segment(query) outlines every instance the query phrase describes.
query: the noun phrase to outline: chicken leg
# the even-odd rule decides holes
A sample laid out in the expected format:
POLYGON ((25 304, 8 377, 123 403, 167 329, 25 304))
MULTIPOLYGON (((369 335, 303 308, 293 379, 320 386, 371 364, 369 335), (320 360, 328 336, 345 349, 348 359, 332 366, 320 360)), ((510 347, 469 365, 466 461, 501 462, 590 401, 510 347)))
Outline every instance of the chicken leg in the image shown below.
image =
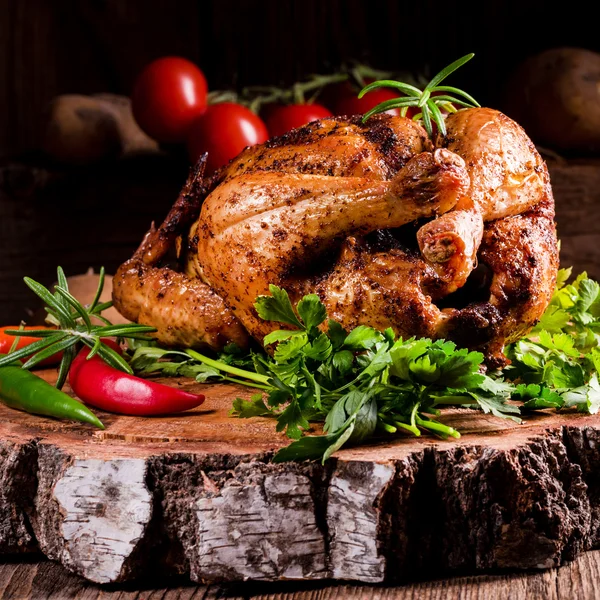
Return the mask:
POLYGON ((476 263, 476 255, 483 236, 483 223, 522 213, 539 203, 549 190, 549 175, 543 160, 522 128, 516 123, 498 111, 487 108, 460 110, 446 118, 447 135, 437 140, 439 144, 462 157, 469 168, 470 186, 464 198, 460 199, 454 210, 426 224, 419 230, 417 237, 423 257, 432 265, 446 286, 445 293, 450 293, 463 286, 476 263))

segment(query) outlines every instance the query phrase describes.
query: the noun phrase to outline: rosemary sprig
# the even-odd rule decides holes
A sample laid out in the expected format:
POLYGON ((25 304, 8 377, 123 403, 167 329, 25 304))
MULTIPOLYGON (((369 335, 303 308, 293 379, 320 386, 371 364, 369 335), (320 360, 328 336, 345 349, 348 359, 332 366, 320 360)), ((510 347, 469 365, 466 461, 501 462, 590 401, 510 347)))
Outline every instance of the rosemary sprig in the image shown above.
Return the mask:
POLYGON ((405 95, 401 97, 385 101, 365 113, 363 122, 373 115, 384 112, 398 107, 402 116, 406 116, 409 107, 417 107, 422 111, 413 117, 413 119, 422 120, 429 137, 433 139, 433 130, 432 121, 436 124, 440 135, 446 135, 444 116, 440 109, 449 112, 456 112, 456 105, 463 107, 480 107, 479 103, 471 96, 458 88, 438 85, 460 67, 473 58, 474 53, 466 55, 450 64, 433 77, 423 90, 409 84, 392 80, 378 80, 364 87, 357 97, 361 98, 371 90, 382 87, 389 87, 397 89, 405 95))
POLYGON ((101 267, 98 287, 93 302, 87 306, 82 305, 70 292, 67 279, 62 268, 57 268, 57 283, 54 287, 54 293, 41 284, 27 277, 23 279, 27 286, 44 301, 49 320, 58 327, 54 330, 43 329, 37 330, 6 330, 7 334, 15 336, 25 335, 41 339, 19 350, 15 350, 0 359, 0 367, 13 363, 17 360, 28 358, 21 368, 30 369, 56 353, 63 352, 56 387, 60 390, 66 381, 71 363, 75 357, 79 344, 83 344, 91 348, 88 359, 97 354, 113 367, 132 374, 132 370, 128 363, 114 350, 102 342, 102 338, 113 337, 125 337, 131 339, 152 340, 146 334, 156 331, 153 327, 131 323, 114 325, 107 319, 101 315, 102 311, 112 306, 112 302, 99 303, 105 280, 105 270, 101 267), (103 325, 94 325, 94 320, 101 320, 103 325))

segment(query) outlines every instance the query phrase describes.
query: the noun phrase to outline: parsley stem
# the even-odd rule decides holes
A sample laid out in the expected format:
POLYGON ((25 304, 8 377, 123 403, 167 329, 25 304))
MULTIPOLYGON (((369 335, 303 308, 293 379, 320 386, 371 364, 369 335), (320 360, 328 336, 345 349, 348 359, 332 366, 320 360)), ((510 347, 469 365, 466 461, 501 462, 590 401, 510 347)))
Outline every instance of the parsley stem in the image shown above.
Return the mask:
POLYGON ((380 419, 377 423, 377 427, 387 433, 395 433, 397 432, 397 428, 392 425, 391 425, 380 419))
POLYGON ((349 382, 331 392, 333 394, 339 394, 352 386, 360 381, 363 372, 362 371, 359 375, 349 382))
POLYGON ((381 414, 383 413, 378 413, 377 426, 389 433, 397 433, 397 428, 395 425, 393 420, 387 415, 381 414))
POLYGON ((411 425, 398 420, 394 420, 394 425, 401 428, 409 431, 415 435, 417 437, 418 437, 422 434, 418 428, 411 425))
POLYGON ((410 423, 412 427, 416 429, 417 419, 417 412, 420 403, 415 403, 411 411, 410 419, 410 423))
POLYGON ((191 349, 187 349, 186 352, 189 356, 196 360, 221 371, 253 381, 262 384, 268 384, 269 377, 241 369, 231 366, 219 361, 214 360, 199 353, 191 349))
POLYGON ((268 390, 273 389, 267 385, 263 385, 255 382, 251 382, 234 377, 222 376, 223 380, 243 385, 250 387, 264 390, 268 390))
POLYGON ((447 437, 448 435, 457 439, 461 437, 460 433, 453 428, 442 424, 443 423, 421 419, 417 414, 416 419, 416 423, 421 427, 432 431, 447 437))
MULTIPOLYGON (((354 385, 359 383, 363 377, 368 371, 368 367, 364 368, 356 377, 347 383, 340 387, 332 391, 331 393, 338 394, 343 391, 344 391, 354 385)), ((371 379, 369 383, 369 388, 376 383, 376 379, 371 379)))

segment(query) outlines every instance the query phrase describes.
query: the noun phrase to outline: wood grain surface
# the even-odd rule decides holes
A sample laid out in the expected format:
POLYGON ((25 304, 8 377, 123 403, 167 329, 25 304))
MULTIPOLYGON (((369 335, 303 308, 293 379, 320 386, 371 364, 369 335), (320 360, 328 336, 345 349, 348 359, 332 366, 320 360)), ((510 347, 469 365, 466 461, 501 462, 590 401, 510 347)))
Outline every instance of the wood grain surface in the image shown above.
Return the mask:
POLYGON ((393 586, 381 585, 369 586, 327 583, 256 584, 248 583, 229 586, 217 585, 197 585, 178 580, 158 581, 146 580, 141 584, 124 584, 108 586, 99 586, 70 573, 55 563, 35 557, 27 560, 0 563, 0 600, 158 600, 210 600, 220 598, 235 600, 493 600, 504 598, 512 600, 594 600, 598 598, 598 581, 600 577, 600 550, 587 552, 575 560, 557 569, 516 574, 489 574, 448 579, 436 579, 393 586))

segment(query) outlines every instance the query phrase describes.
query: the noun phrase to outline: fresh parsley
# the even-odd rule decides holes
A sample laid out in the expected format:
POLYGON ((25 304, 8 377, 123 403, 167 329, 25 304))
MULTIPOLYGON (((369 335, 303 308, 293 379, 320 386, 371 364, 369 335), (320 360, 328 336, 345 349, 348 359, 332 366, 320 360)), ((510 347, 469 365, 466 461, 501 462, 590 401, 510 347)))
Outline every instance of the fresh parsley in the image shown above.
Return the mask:
POLYGON ((177 351, 159 348, 153 344, 137 345, 131 361, 132 369, 141 374, 185 375, 203 381, 231 381, 262 390, 247 400, 238 397, 233 403, 232 415, 243 418, 261 416, 277 419, 276 430, 285 432, 292 442, 275 455, 274 461, 326 459, 345 444, 358 444, 374 436, 407 432, 416 436, 428 432, 443 438, 460 438, 460 432, 442 422, 443 407, 459 405, 479 409, 486 413, 520 422, 522 413, 545 409, 563 410, 571 408, 594 415, 600 408, 600 386, 597 373, 600 366, 600 285, 582 273, 570 284, 571 271, 563 268, 558 275, 556 290, 548 308, 537 325, 529 334, 505 349, 512 363, 501 372, 485 373, 482 353, 456 347, 451 341, 396 337, 391 329, 380 331, 361 325, 348 332, 336 321, 328 320, 325 307, 316 294, 306 295, 294 308, 286 291, 274 285, 270 286, 270 295, 258 297, 255 305, 260 318, 283 324, 264 338, 264 344, 271 352, 243 352, 232 345, 214 359, 191 350, 177 351), (306 435, 316 422, 322 422, 322 434, 306 435))
POLYGON ((547 408, 561 409, 574 407, 580 412, 596 414, 600 408, 600 387, 597 374, 600 367, 600 285, 583 272, 570 283, 571 269, 561 269, 558 275, 556 289, 549 305, 536 327, 524 338, 509 346, 506 351, 512 363, 503 371, 506 377, 518 383, 512 397, 523 401, 522 408, 528 410, 547 408))

